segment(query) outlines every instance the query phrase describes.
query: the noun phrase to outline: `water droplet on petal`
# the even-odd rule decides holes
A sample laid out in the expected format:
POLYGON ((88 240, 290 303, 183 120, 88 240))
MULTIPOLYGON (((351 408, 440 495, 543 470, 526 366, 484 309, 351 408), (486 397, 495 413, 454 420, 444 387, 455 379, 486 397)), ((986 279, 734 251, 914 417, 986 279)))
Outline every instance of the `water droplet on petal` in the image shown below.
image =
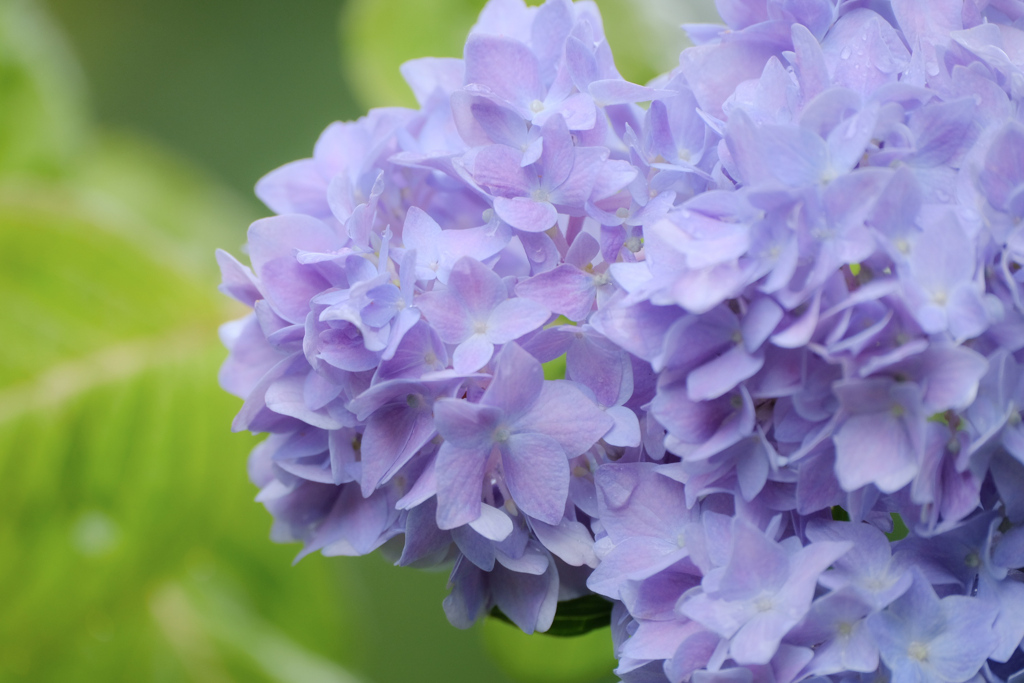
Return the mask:
POLYGON ((849 46, 847 46, 843 48, 841 52, 840 57, 845 60, 849 58, 851 54, 851 50, 849 46))

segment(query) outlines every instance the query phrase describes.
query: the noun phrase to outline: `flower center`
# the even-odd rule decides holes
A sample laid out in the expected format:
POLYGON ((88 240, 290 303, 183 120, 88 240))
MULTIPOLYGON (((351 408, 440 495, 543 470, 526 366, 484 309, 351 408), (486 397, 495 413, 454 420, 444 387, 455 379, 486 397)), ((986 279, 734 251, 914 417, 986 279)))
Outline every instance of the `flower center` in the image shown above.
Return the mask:
POLYGON ((879 592, 888 587, 888 583, 883 576, 875 576, 864 581, 864 586, 872 591, 879 592))
POLYGON ((918 642, 914 642, 909 645, 908 652, 909 656, 914 659, 923 662, 928 659, 928 648, 926 644, 918 642))

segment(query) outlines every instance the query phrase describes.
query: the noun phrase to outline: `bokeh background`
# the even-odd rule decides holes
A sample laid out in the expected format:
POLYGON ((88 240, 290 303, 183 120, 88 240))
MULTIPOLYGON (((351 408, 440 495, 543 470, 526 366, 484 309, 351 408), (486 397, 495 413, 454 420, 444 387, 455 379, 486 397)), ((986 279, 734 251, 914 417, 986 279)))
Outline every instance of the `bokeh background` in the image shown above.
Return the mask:
MULTIPOLYGON (((297 547, 276 545, 268 539, 270 522, 245 474, 246 455, 258 438, 228 431, 239 401, 217 388, 216 371, 225 354, 215 337, 218 323, 245 313, 216 292, 215 246, 240 254, 248 223, 268 212, 251 195, 255 180, 278 165, 309 155, 318 133, 332 120, 356 118, 370 106, 414 104, 396 67, 417 55, 457 56, 482 0, 0 0, 0 682, 153 681, 323 683, 388 683, 399 681, 596 683, 615 680, 608 629, 578 639, 526 636, 493 619, 465 632, 449 627, 441 609, 447 575, 395 568, 382 558, 307 558, 292 566, 297 547)), ((680 22, 715 20, 712 0, 599 0, 617 63, 625 77, 640 83, 673 66, 684 42, 680 22)))

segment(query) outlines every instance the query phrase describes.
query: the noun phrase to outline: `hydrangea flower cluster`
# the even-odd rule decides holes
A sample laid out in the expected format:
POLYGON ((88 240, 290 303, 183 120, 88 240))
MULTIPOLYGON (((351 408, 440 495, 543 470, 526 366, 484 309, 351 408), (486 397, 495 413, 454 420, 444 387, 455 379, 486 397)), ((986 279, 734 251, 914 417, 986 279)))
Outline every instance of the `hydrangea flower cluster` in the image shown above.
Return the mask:
POLYGON ((329 125, 309 158, 280 167, 259 181, 256 193, 276 215, 253 223, 247 236, 252 270, 222 251, 223 290, 254 310, 221 331, 230 353, 219 378, 226 389, 246 399, 233 428, 271 434, 252 453, 249 472, 274 520, 273 538, 304 543, 301 554, 358 555, 386 546, 403 566, 452 565, 446 614, 464 628, 496 607, 525 632, 548 630, 561 601, 595 593, 613 602, 612 629, 621 680, 711 683, 793 683, 804 680, 960 683, 1004 680, 1024 665, 1024 308, 1024 1, 996 0, 716 0, 725 25, 693 25, 676 69, 645 86, 626 82, 616 70, 597 10, 591 2, 491 0, 468 36, 463 59, 420 59, 402 69, 421 107, 375 109, 359 121, 329 125), (546 378, 544 364, 562 356, 565 378, 546 378), (893 541, 894 514, 910 528, 907 537, 893 541))

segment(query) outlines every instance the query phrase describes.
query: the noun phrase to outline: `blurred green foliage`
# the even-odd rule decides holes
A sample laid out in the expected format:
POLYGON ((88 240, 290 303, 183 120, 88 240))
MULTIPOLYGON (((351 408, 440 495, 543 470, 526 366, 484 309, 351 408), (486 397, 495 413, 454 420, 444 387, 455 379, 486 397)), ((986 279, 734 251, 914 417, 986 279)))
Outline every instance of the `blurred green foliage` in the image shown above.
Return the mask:
MULTIPOLYGON (((104 124, 143 133, 200 162, 248 202, 252 211, 263 210, 251 195, 255 179, 279 165, 310 154, 317 135, 331 120, 356 118, 365 107, 352 98, 339 62, 336 29, 340 0, 36 0, 45 3, 69 35, 84 72, 96 118, 104 124)), ((244 224, 235 243, 244 240, 244 224)))
POLYGON ((0 173, 25 173, 51 175, 60 171, 77 150, 85 133, 86 124, 81 76, 58 32, 47 22, 39 7, 29 0, 2 0, 0 7, 0 98, 0 173))
MULTIPOLYGON (((0 682, 103 681, 350 683, 357 681, 610 681, 613 662, 607 628, 575 639, 528 637, 494 620, 465 633, 448 626, 441 609, 446 575, 391 567, 382 558, 310 558, 291 566, 296 549, 269 542, 269 517, 254 500, 244 461, 256 438, 228 432, 240 401, 218 389, 215 372, 224 354, 215 336, 218 323, 245 313, 217 293, 212 249, 218 245, 239 254, 245 228, 261 211, 248 191, 257 177, 277 165, 308 154, 319 131, 331 120, 356 117, 366 104, 409 102, 396 65, 413 56, 456 53, 481 4, 478 0, 353 0, 341 15, 346 57, 338 73, 334 35, 339 0, 176 0, 49 0, 49 7, 71 35, 83 69, 38 0, 0 0, 0 345, 0 682), (347 92, 343 72, 365 102, 359 105, 347 92)), ((611 40, 627 77, 641 82, 663 67, 626 38, 639 28, 626 0, 601 2, 611 40)))

